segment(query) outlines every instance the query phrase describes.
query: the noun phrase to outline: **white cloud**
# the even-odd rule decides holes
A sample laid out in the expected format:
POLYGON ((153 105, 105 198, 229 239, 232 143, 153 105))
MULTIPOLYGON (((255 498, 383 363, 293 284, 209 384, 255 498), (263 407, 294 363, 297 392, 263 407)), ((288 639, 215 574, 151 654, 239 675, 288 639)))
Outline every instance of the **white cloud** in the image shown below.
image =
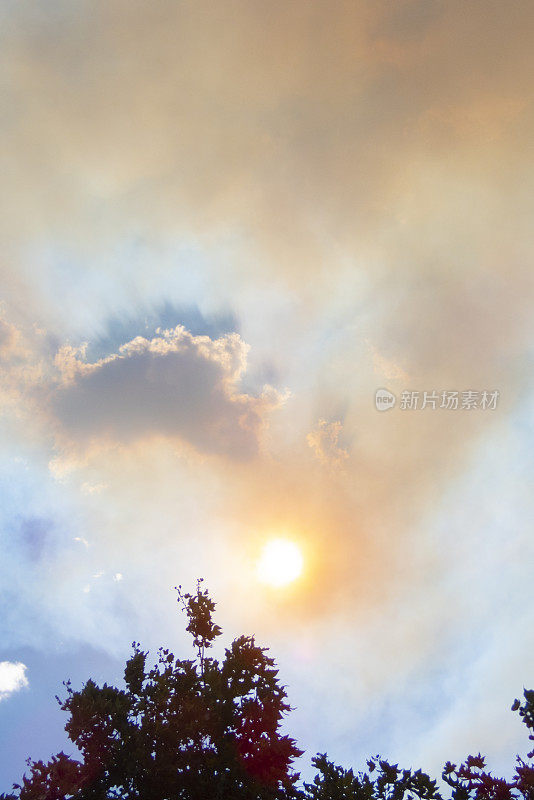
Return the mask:
POLYGON ((8 697, 13 693, 23 688, 28 686, 28 681, 25 674, 27 666, 20 662, 1 661, 0 664, 0 701, 8 697))
POLYGON ((82 493, 91 495, 92 494, 97 494, 103 491, 106 487, 105 483, 92 483, 88 481, 82 483, 81 488, 82 493))

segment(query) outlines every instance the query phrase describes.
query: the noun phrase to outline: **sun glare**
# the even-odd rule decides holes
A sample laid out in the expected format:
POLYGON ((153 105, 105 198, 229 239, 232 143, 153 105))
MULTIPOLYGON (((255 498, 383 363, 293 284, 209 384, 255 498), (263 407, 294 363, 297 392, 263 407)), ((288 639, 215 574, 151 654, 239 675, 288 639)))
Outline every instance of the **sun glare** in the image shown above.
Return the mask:
POLYGON ((274 587, 282 587, 297 579, 301 574, 303 567, 303 558, 299 547, 293 542, 286 539, 278 538, 270 541, 265 544, 260 557, 257 570, 259 579, 264 583, 274 587))

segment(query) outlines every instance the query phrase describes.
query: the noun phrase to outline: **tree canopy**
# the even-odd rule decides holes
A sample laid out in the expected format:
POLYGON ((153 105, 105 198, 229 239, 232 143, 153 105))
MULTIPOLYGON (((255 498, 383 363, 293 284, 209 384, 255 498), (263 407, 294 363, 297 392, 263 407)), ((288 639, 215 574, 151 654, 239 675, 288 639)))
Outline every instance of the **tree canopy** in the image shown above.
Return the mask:
MULTIPOLYGON (((312 762, 317 772, 312 782, 301 784, 293 763, 302 753, 293 738, 281 732, 281 724, 290 707, 273 658, 249 636, 240 636, 227 648, 221 661, 206 654, 222 631, 213 619, 215 604, 199 580, 195 593, 178 592, 178 599, 187 616, 187 630, 193 638, 194 658, 185 661, 161 647, 155 665, 147 666, 147 655, 136 641, 124 669, 124 689, 88 681, 78 692, 66 681, 66 698, 58 702, 69 717, 65 727, 69 738, 78 748, 80 759, 59 752, 48 763, 28 761, 29 771, 13 789, 13 793, 0 795, 0 800, 173 800, 379 800, 444 800, 437 782, 420 770, 402 769, 377 756, 367 760, 367 769, 356 773, 336 765, 324 754, 317 755, 312 762)), ((441 776, 452 800, 534 800, 534 749, 524 760, 518 756, 513 780, 492 777, 482 756, 470 756, 459 767, 447 761, 441 776)), ((517 699, 511 709, 518 712, 534 740, 534 691, 525 690, 523 704, 517 699)))

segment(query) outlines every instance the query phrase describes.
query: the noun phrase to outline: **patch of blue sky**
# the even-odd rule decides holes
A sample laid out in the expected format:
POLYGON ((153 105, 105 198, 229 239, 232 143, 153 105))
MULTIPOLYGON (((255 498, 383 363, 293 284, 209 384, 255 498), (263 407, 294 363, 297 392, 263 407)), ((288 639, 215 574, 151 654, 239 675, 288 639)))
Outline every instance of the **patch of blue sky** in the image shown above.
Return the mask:
POLYGON ((27 668, 28 686, 0 701, 0 718, 4 734, 0 751, 0 791, 8 791, 14 782, 18 782, 27 768, 26 758, 49 760, 51 755, 62 750, 75 757, 78 753, 76 748, 68 739, 63 727, 68 718, 60 709, 55 697, 65 698, 64 681, 71 679, 74 688, 79 689, 90 677, 101 683, 106 682, 121 685, 124 660, 114 658, 107 653, 89 646, 68 646, 54 640, 45 652, 31 647, 15 647, 2 650, 1 659, 22 662, 27 668))
POLYGON ((133 234, 108 242, 100 242, 83 247, 79 242, 35 241, 26 248, 25 258, 27 269, 31 272, 33 289, 39 296, 40 323, 75 343, 103 339, 109 335, 110 320, 123 321, 126 328, 137 322, 137 331, 147 319, 149 329, 160 314, 163 325, 172 320, 178 324, 182 315, 185 324, 189 321, 200 331, 214 332, 221 328, 233 327, 237 322, 231 300, 232 292, 224 286, 222 266, 231 258, 225 246, 191 237, 156 239, 133 234))
POLYGON ((46 589, 48 570, 58 555, 76 547, 75 539, 82 525, 82 518, 74 498, 66 487, 58 484, 45 466, 26 460, 24 456, 5 453, 0 457, 0 546, 3 554, 0 563, 0 595, 5 612, 0 619, 0 634, 3 646, 42 641, 47 634, 45 618, 41 620, 38 605, 39 592, 46 589))
POLYGON ((158 329, 170 329, 182 326, 195 336, 201 335, 216 339, 227 333, 238 332, 239 324, 237 317, 229 311, 208 316, 203 315, 197 305, 177 306, 168 301, 163 301, 161 304, 118 317, 110 318, 105 325, 105 333, 89 343, 86 354, 89 361, 93 361, 118 351, 121 345, 139 336, 149 339, 156 335, 158 329))

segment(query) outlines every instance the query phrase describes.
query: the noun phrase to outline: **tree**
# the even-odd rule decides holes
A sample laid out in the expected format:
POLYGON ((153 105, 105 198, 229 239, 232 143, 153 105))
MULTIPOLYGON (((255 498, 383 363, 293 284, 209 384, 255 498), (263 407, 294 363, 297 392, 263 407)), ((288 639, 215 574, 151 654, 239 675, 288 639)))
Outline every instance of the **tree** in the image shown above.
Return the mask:
POLYGON ((305 784, 306 796, 310 800, 402 800, 406 794, 408 798, 421 798, 421 800, 442 800, 435 781, 421 771, 402 770, 377 756, 367 760, 368 772, 360 772, 355 775, 352 769, 346 770, 329 761, 326 754, 320 754, 312 760, 318 772, 312 784, 305 784))
POLYGON ((186 613, 197 656, 191 660, 179 660, 168 649, 159 649, 157 664, 147 669, 147 655, 135 641, 124 672, 125 690, 88 681, 81 691, 73 691, 70 681, 66 683, 67 696, 60 707, 70 715, 65 730, 82 755, 80 761, 59 753, 49 763, 29 762, 29 774, 9 797, 21 800, 102 800, 109 798, 149 800, 228 800, 274 800, 299 796, 295 786, 299 776, 292 769, 292 761, 302 754, 291 737, 280 733, 281 720, 290 709, 273 660, 251 637, 243 636, 233 641, 221 662, 205 654, 222 631, 212 618, 215 604, 198 581, 195 594, 178 592, 179 601, 186 613))
MULTIPOLYGON (((446 762, 442 775, 444 780, 452 789, 452 800, 522 800, 534 800, 534 765, 517 755, 514 774, 511 781, 495 777, 485 770, 485 760, 480 753, 476 756, 468 756, 464 763, 458 767, 450 762, 446 762)), ((524 701, 523 705, 517 698, 512 706, 512 711, 517 711, 530 732, 529 739, 534 742, 534 690, 524 690, 524 701)), ((534 758, 534 749, 526 755, 528 760, 534 758)))
MULTIPOLYGON (((318 771, 313 783, 305 784, 306 800, 398 800, 418 798, 422 800, 443 800, 443 795, 438 789, 437 783, 422 771, 402 770, 377 756, 367 761, 368 772, 360 772, 355 775, 352 769, 346 770, 329 761, 326 754, 320 754, 312 760, 318 771)), ((511 782, 485 771, 485 759, 480 755, 470 756, 459 767, 447 761, 442 773, 444 784, 452 788, 451 800, 534 800, 534 766, 518 756, 514 775, 511 782)), ((529 739, 534 741, 534 691, 524 690, 524 704, 516 699, 512 707, 512 711, 518 711, 530 732, 529 739)), ((528 760, 534 758, 534 749, 526 755, 528 760)))
MULTIPOLYGON (((67 698, 59 706, 70 715, 65 730, 82 755, 80 761, 60 752, 47 763, 29 761, 29 772, 9 795, 0 795, 0 800, 171 800, 413 800, 444 800, 436 781, 420 770, 401 769, 376 755, 367 761, 367 771, 356 772, 335 765, 324 753, 312 759, 318 774, 300 789, 293 762, 301 753, 294 740, 280 731, 281 721, 290 708, 273 659, 250 636, 234 639, 221 661, 205 655, 222 631, 213 621, 214 603, 198 581, 195 594, 178 592, 178 599, 187 617, 187 626, 196 651, 193 660, 179 660, 168 649, 159 649, 156 665, 147 667, 147 654, 136 641, 124 672, 125 689, 89 682, 78 692, 66 681, 67 698)), ((469 756, 459 767, 447 761, 442 774, 443 784, 451 789, 450 800, 534 800, 534 749, 523 759, 518 756, 512 780, 494 777, 486 768, 482 755, 469 756)), ((524 690, 524 703, 516 700, 511 709, 518 712, 534 742, 534 691, 524 690)))

